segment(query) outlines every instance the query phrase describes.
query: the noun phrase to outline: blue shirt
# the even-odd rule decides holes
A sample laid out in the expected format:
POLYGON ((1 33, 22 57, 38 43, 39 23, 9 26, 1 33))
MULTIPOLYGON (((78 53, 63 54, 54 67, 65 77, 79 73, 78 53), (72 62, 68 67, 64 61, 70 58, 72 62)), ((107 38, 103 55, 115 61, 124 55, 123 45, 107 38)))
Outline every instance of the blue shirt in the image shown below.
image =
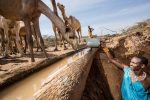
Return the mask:
POLYGON ((126 67, 128 68, 124 68, 124 73, 121 89, 122 95, 124 100, 150 100, 150 96, 148 94, 148 90, 145 89, 140 81, 138 81, 134 83, 131 82, 130 73, 130 67, 126 67))

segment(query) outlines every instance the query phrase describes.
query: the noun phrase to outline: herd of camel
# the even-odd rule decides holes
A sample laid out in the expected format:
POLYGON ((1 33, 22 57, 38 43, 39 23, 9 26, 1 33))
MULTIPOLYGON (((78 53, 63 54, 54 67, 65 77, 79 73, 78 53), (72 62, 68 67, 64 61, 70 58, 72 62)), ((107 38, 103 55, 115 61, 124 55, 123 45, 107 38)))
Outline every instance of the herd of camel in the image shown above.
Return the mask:
POLYGON ((39 22, 39 18, 41 14, 43 14, 49 18, 51 20, 56 41, 55 44, 55 50, 57 50, 57 36, 56 36, 58 33, 63 43, 65 49, 65 45, 64 41, 66 41, 71 45, 73 49, 77 49, 78 45, 82 36, 81 33, 81 25, 80 23, 75 17, 71 16, 66 16, 65 10, 65 6, 59 3, 58 2, 56 6, 56 1, 54 0, 49 1, 51 2, 53 7, 53 12, 43 1, 39 0, 0 0, 0 48, 2 52, 4 57, 6 57, 9 55, 8 51, 12 51, 13 53, 13 48, 12 43, 13 41, 20 54, 22 55, 26 52, 26 48, 28 47, 30 52, 31 62, 35 62, 33 51, 33 40, 32 36, 34 37, 37 45, 44 53, 46 58, 48 58, 48 56, 45 50, 44 46, 44 42, 40 31, 39 22), (58 7, 61 12, 63 19, 62 18, 58 16, 57 7, 58 7), (24 49, 23 46, 22 39, 24 39, 25 43, 24 49), (70 37, 74 38, 75 42, 73 42, 70 38, 70 37), (76 33, 78 33, 78 36, 76 36, 76 33))

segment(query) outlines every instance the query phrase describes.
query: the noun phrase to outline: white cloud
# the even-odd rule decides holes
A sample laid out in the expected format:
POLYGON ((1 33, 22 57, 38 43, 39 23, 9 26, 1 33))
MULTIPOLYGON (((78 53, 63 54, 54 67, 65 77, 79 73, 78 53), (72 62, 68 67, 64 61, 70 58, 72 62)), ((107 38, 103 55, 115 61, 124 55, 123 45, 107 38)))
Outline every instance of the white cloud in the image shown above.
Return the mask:
MULTIPOLYGON (((145 19, 149 17, 150 17, 150 15, 146 14, 144 15, 140 15, 141 12, 148 11, 149 8, 150 10, 150 3, 142 4, 131 7, 126 6, 126 8, 118 9, 117 11, 113 12, 105 12, 105 14, 99 13, 97 13, 91 17, 91 13, 94 14, 90 9, 91 9, 97 6, 101 6, 99 5, 103 3, 110 2, 107 0, 56 0, 56 2, 59 2, 65 5, 66 9, 66 12, 68 16, 71 15, 76 16, 76 18, 80 20, 82 27, 82 31, 83 35, 87 35, 88 31, 88 30, 87 26, 90 25, 95 29, 94 32, 94 34, 96 34, 100 35, 101 31, 106 32, 104 33, 108 33, 111 32, 105 29, 100 28, 100 27, 104 27, 108 28, 112 30, 118 31, 123 28, 130 26, 134 24, 138 21, 144 20, 145 19), (125 18, 124 15, 134 15, 137 14, 137 16, 133 18, 129 17, 130 18, 125 18), (82 11, 86 11, 88 12, 82 13, 81 13, 82 11), (112 18, 115 18, 115 20, 110 19, 112 18), (76 13, 79 12, 81 12, 80 13, 76 13), (87 11, 89 10, 89 12, 87 11), (87 17, 89 18, 86 18, 87 17)), ((49 34, 54 35, 53 31, 52 30, 51 22, 47 21, 48 20, 47 18, 42 16, 40 19, 41 23, 41 28, 42 34, 49 34)), ((43 0, 46 4, 52 8, 50 1, 51 0, 43 0)), ((112 9, 114 8, 109 8, 112 9)))
POLYGON ((150 3, 146 3, 148 4, 139 5, 132 7, 125 8, 120 10, 117 11, 119 12, 108 13, 110 14, 103 15, 104 18, 109 17, 109 18, 112 17, 117 17, 129 14, 132 14, 139 13, 148 9, 150 9, 150 3))

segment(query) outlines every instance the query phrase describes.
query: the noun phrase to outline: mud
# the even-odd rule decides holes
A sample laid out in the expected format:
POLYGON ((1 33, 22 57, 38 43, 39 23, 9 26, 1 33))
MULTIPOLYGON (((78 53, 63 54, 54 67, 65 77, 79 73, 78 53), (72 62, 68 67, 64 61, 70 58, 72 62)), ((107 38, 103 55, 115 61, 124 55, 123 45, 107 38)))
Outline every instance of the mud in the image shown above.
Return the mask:
MULTIPOLYGON (((67 56, 71 55, 75 53, 74 50, 73 51, 71 47, 66 50, 61 49, 63 48, 59 48, 59 51, 53 51, 53 48, 47 49, 48 53, 50 57, 51 58, 46 59, 42 53, 40 52, 35 52, 36 61, 33 63, 29 62, 30 58, 29 56, 24 57, 20 57, 12 56, 8 59, 0 59, 1 63, 0 68, 0 87, 1 89, 5 88, 9 85, 16 82, 17 81, 18 81, 23 78, 29 76, 29 75, 42 69, 49 65, 54 63, 59 60, 62 59, 67 56), (25 62, 21 62, 21 60, 23 61, 25 62)), ((79 50, 82 49, 83 45, 82 44, 80 48, 79 46, 79 50)))

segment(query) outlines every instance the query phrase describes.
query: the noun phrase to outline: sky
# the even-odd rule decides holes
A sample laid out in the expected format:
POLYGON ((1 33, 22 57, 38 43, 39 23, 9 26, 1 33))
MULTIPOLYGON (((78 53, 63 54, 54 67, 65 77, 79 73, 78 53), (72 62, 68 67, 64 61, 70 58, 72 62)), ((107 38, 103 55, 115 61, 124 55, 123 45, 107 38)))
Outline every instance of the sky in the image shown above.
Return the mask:
MULTIPOLYGON (((88 25, 89 25, 93 28, 94 28, 93 34, 98 36, 100 35, 111 34, 120 33, 122 29, 126 29, 136 24, 141 21, 143 21, 150 18, 150 0, 56 0, 56 4, 58 2, 64 5, 65 7, 67 17, 71 15, 75 17, 80 21, 82 30, 82 34, 83 36, 87 36, 88 32, 88 25)), ((53 35, 54 37, 54 33, 52 29, 52 25, 51 21, 46 17, 47 16, 41 15, 40 20, 40 27, 42 35, 49 35, 47 36, 53 35)), ((52 4, 51 6, 50 0, 42 0, 42 1, 52 9, 52 4)), ((58 10, 59 16, 62 17, 60 12, 58 8, 58 10)))

